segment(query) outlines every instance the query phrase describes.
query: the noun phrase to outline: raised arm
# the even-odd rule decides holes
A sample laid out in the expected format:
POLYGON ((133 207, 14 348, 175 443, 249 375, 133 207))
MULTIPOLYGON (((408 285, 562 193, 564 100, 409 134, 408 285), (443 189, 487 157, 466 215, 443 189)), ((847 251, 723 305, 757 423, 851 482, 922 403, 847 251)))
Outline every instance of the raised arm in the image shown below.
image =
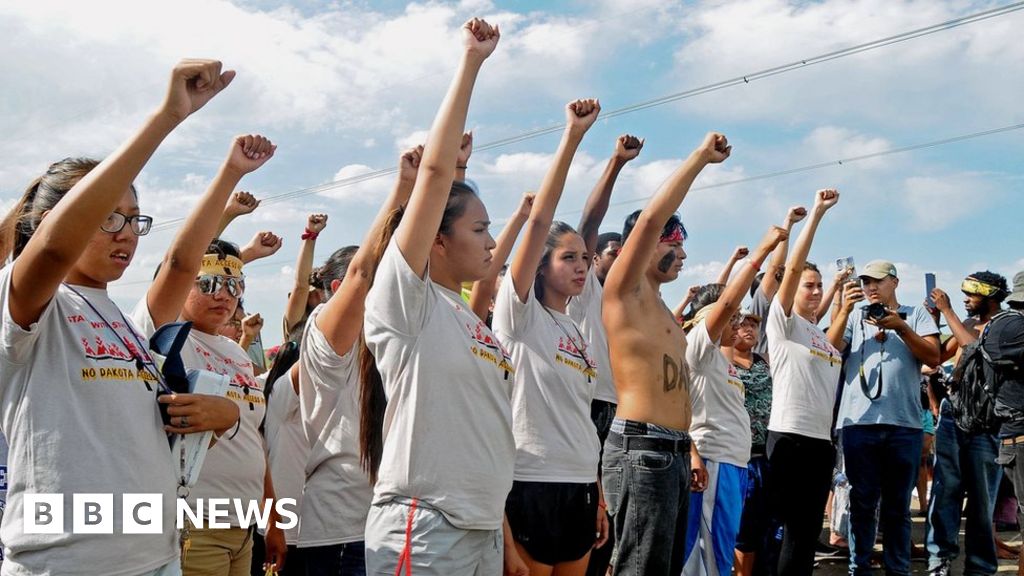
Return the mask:
MULTIPOLYGON (((780 282, 776 272, 784 271, 788 252, 788 238, 779 244, 773 252, 768 266, 758 289, 764 294, 769 301, 776 295, 780 282)), ((800 206, 795 206, 788 209, 783 226, 790 234, 794 225, 805 218, 807 214, 806 209, 800 206)))
POLYGON ((827 338, 832 345, 839 351, 844 351, 849 344, 844 339, 845 330, 852 312, 857 302, 862 302, 865 298, 863 290, 857 282, 849 281, 844 286, 842 296, 842 304, 838 311, 833 315, 831 324, 828 329, 827 334, 827 338))
POLYGON ((786 269, 782 283, 777 296, 786 316, 791 316, 797 290, 798 289, 813 239, 821 220, 827 211, 839 201, 839 193, 833 189, 824 189, 816 192, 814 205, 809 220, 801 232, 786 265, 786 269))
POLYGON ((953 338, 950 338, 940 352, 940 364, 953 357, 959 347, 965 346, 978 339, 978 335, 964 324, 953 309, 948 294, 942 290, 937 288, 932 291, 931 296, 937 310, 945 319, 952 333, 953 338))
POLYGON ((284 315, 284 322, 286 333, 291 331, 304 317, 308 300, 316 241, 319 234, 326 227, 328 215, 317 213, 308 216, 297 261, 294 282, 286 307, 284 315))
POLYGON ((645 141, 632 135, 627 134, 617 137, 614 153, 608 161, 604 171, 587 200, 579 223, 578 230, 584 241, 588 253, 592 255, 596 249, 600 226, 607 212, 610 197, 619 173, 626 163, 638 157, 645 141))
POLYGON ((203 255, 214 236, 222 209, 230 194, 243 176, 257 169, 273 156, 276 147, 265 137, 254 135, 238 136, 233 140, 226 158, 206 192, 189 215, 167 252, 157 275, 146 294, 148 309, 156 327, 176 321, 200 268, 203 255))
POLYGON ((463 134, 456 162, 455 180, 462 182, 466 180, 466 172, 468 168, 468 162, 472 154, 473 148, 473 132, 467 132, 463 134))
POLYGON ((62 282, 81 256, 92 238, 117 205, 143 167, 166 136, 190 115, 199 109, 230 83, 234 76, 234 71, 221 72, 221 62, 210 60, 182 60, 174 68, 164 102, 136 133, 78 182, 42 221, 23 250, 10 280, 9 309, 14 321, 25 328, 36 321, 62 282))
POLYGON ((689 286, 687 293, 677 305, 673 311, 673 315, 681 324, 681 320, 685 313, 685 308, 693 301, 700 289, 700 285, 689 286))
POLYGON ((709 132, 704 140, 673 173, 649 202, 638 218, 637 222, 610 271, 604 286, 605 293, 613 299, 621 299, 627 295, 635 292, 645 274, 649 262, 657 248, 658 241, 665 224, 681 204, 698 174, 708 163, 719 163, 727 159, 732 150, 723 134, 709 132))
POLYGON ((734 278, 728 283, 717 301, 712 305, 713 307, 706 320, 707 329, 712 341, 718 343, 725 328, 731 322, 734 315, 739 311, 741 304, 751 285, 763 261, 768 258, 774 248, 783 240, 788 237, 788 231, 781 227, 772 226, 753 253, 747 265, 741 267, 734 278))
POLYGON ((421 161, 419 174, 405 215, 394 236, 394 240, 409 266, 421 277, 425 274, 432 246, 439 229, 444 210, 455 174, 455 166, 461 143, 473 87, 483 62, 495 49, 500 36, 498 26, 492 27, 483 20, 474 18, 463 26, 464 49, 459 68, 433 123, 421 161))
POLYGON ((260 231, 255 234, 248 244, 242 247, 240 251, 242 261, 247 264, 259 259, 268 257, 280 250, 283 245, 283 239, 272 232, 268 231, 260 231))
POLYGON ((737 262, 748 256, 749 252, 749 248, 745 246, 738 246, 734 251, 721 272, 717 280, 717 283, 722 284, 727 284, 732 273, 733 268, 737 262))
POLYGON ((534 201, 525 229, 523 241, 513 257, 508 273, 513 280, 520 301, 526 301, 532 288, 537 268, 543 255, 544 248, 556 208, 562 194, 569 168, 576 151, 586 132, 595 122, 600 110, 599 101, 592 99, 573 101, 567 105, 565 111, 567 124, 551 166, 546 174, 534 201))
POLYGON ((832 281, 826 291, 819 305, 816 313, 816 317, 820 321, 833 306, 833 302, 837 302, 836 297, 839 292, 839 288, 848 280, 851 272, 847 267, 842 270, 837 272, 834 276, 832 281))
POLYGON ((492 300, 497 290, 497 280, 501 270, 507 262, 519 233, 530 215, 535 195, 529 192, 524 194, 516 211, 508 221, 496 240, 496 245, 492 255, 491 267, 486 277, 478 281, 474 282, 470 298, 470 307, 478 317, 485 320, 492 300))
POLYGON ((399 167, 399 177, 392 191, 382 206, 349 264, 344 278, 317 318, 317 325, 336 353, 342 356, 350 351, 362 332, 364 309, 364 301, 375 272, 373 245, 380 234, 392 212, 406 204, 415 185, 423 151, 423 145, 404 151, 400 158, 399 167))
POLYGON ((225 206, 216 232, 215 237, 220 237, 229 224, 240 216, 250 214, 259 206, 260 202, 251 193, 244 191, 239 191, 234 194, 225 206))

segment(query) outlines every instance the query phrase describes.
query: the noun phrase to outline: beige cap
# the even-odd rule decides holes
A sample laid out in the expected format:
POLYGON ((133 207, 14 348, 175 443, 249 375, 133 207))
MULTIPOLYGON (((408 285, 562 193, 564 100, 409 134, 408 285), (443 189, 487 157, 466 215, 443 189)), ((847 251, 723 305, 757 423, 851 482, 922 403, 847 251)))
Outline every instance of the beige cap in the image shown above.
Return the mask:
POLYGON ((880 260, 876 260, 868 263, 860 273, 860 277, 868 277, 877 280, 881 280, 888 276, 898 278, 896 267, 891 262, 880 260))

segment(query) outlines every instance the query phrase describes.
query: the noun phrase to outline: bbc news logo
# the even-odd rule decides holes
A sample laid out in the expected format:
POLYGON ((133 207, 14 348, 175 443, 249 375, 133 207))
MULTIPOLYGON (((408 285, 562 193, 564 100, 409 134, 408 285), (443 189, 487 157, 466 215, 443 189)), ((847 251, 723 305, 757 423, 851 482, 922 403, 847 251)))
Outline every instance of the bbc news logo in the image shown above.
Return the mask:
MULTIPOLYGON (((284 498, 273 501, 218 498, 205 499, 197 498, 194 507, 181 498, 175 500, 176 529, 185 528, 186 518, 192 527, 222 529, 232 528, 227 516, 233 511, 242 526, 256 525, 260 530, 265 530, 270 522, 271 510, 276 511, 280 519, 274 526, 283 530, 294 528, 298 522, 296 499, 284 498)), ((71 495, 71 534, 113 534, 116 513, 113 494, 90 493, 71 495)), ((159 534, 163 532, 164 516, 163 495, 158 493, 121 494, 121 534, 159 534)), ((64 494, 37 493, 24 495, 23 533, 28 534, 66 534, 64 494)))

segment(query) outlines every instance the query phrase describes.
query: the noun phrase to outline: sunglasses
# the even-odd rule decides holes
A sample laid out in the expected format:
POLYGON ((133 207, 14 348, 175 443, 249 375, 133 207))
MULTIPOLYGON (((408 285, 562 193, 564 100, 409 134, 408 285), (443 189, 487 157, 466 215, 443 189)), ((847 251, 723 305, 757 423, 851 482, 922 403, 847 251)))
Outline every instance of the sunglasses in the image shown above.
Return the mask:
POLYGON ((111 233, 119 233, 125 226, 130 224, 132 231, 138 236, 142 236, 148 234, 151 228, 153 221, 153 217, 142 215, 127 216, 118 212, 112 212, 100 227, 104 232, 111 233))
POLYGON ((239 298, 244 294, 245 288, 244 279, 240 278, 224 276, 203 274, 197 277, 195 283, 196 287, 202 294, 209 295, 215 295, 222 287, 227 289, 228 294, 232 297, 239 298))
POLYGON ((983 297, 989 297, 998 293, 1000 289, 992 285, 981 282, 977 280, 968 278, 964 280, 961 286, 961 291, 967 294, 979 295, 983 297))

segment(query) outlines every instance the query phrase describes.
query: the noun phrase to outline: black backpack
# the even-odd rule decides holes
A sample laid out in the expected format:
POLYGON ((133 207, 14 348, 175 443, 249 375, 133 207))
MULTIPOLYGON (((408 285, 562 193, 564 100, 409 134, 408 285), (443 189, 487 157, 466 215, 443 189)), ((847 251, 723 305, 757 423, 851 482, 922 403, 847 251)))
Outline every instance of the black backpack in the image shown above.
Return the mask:
POLYGON ((1003 421, 1024 419, 1023 407, 1013 407, 999 401, 999 390, 1008 380, 1023 384, 1019 344, 1024 338, 1024 315, 1017 311, 1007 310, 997 314, 989 322, 978 339, 963 347, 950 384, 950 400, 957 427, 970 434, 995 434, 1003 421))

